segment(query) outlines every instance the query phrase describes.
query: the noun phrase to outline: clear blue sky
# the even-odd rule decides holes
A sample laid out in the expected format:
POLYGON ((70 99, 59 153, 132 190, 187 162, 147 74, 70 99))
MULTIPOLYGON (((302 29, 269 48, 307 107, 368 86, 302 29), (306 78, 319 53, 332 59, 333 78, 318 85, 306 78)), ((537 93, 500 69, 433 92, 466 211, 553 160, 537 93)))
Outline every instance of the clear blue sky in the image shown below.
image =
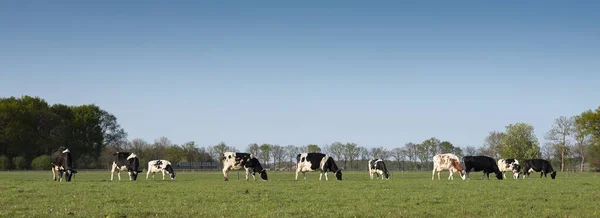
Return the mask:
POLYGON ((471 145, 480 146, 490 131, 502 130, 510 123, 525 122, 533 125, 540 142, 556 117, 574 115, 600 106, 600 1, 503 1, 499 3, 471 1, 335 1, 168 1, 4 1, 0 3, 0 97, 37 95, 49 102, 76 105, 93 103, 114 114, 132 138, 140 138, 151 141, 164 135, 177 144, 192 140, 205 147, 223 141, 240 149, 253 142, 285 145, 328 144, 336 141, 353 142, 366 147, 381 146, 391 148, 433 137, 462 146, 471 145))

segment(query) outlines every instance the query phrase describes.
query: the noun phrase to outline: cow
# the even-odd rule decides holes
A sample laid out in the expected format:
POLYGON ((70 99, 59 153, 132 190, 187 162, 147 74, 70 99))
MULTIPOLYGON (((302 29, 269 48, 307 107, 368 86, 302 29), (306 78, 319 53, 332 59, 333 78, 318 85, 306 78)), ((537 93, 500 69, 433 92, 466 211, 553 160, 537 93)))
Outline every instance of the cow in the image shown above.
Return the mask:
POLYGON ((547 173, 550 173, 552 179, 555 179, 556 176, 556 172, 549 161, 542 159, 529 159, 524 161, 523 174, 523 179, 524 179, 526 175, 529 179, 530 177, 530 173, 533 172, 541 172, 540 178, 542 178, 542 176, 547 177, 547 173))
POLYGON ((73 174, 77 174, 77 171, 73 169, 73 160, 69 149, 62 146, 57 149, 53 151, 51 158, 52 162, 53 181, 58 180, 56 175, 58 172, 59 182, 62 181, 63 171, 65 174, 65 178, 66 182, 70 182, 72 178, 73 174))
POLYGON ((389 173, 383 160, 381 159, 370 159, 368 162, 368 166, 370 177, 372 180, 375 173, 377 177, 378 180, 381 175, 383 181, 383 178, 389 180, 390 173, 389 173))
POLYGON ((162 173, 163 179, 164 181, 165 177, 165 174, 169 174, 171 179, 175 179, 175 174, 172 165, 169 161, 165 160, 153 160, 148 162, 148 167, 146 180, 152 172, 153 178, 154 179, 155 172, 156 173, 162 173))
POLYGON ((489 174, 493 172, 498 180, 503 180, 503 176, 498 167, 496 162, 493 158, 486 156, 466 156, 462 158, 465 165, 465 169, 467 177, 470 180, 469 172, 473 171, 474 172, 483 171, 482 180, 486 174, 489 181, 489 174))
POLYGON ((438 154, 433 157, 433 163, 432 180, 434 180, 436 170, 438 175, 438 180, 440 180, 440 175, 442 170, 448 170, 450 174, 449 175, 448 180, 452 180, 454 179, 453 174, 458 171, 460 175, 463 180, 465 180, 465 172, 462 167, 460 160, 457 156, 451 153, 445 153, 443 154, 438 154))
POLYGON ((244 169, 245 171, 246 181, 248 181, 250 172, 252 172, 253 179, 256 181, 255 173, 259 173, 262 180, 264 181, 268 181, 268 176, 266 170, 262 166, 257 158, 252 155, 248 153, 230 152, 225 152, 222 156, 223 166, 223 170, 224 180, 228 182, 228 172, 231 170, 237 170, 244 169))
POLYGON ((120 173, 123 171, 128 171, 130 181, 136 181, 138 174, 143 171, 138 168, 140 167, 139 160, 136 154, 129 152, 117 152, 113 153, 114 159, 111 170, 111 181, 113 181, 114 173, 116 169, 118 175, 119 181, 121 180, 120 173))
POLYGON ((497 165, 500 171, 503 175, 503 178, 506 179, 505 171, 506 172, 512 172, 513 174, 513 178, 518 180, 521 168, 519 163, 518 160, 512 158, 508 158, 506 159, 500 159, 497 161, 497 165))
POLYGON ((320 171, 320 175, 319 180, 322 180, 323 173, 327 182, 328 178, 327 172, 333 172, 338 180, 342 180, 342 175, 341 168, 340 170, 331 156, 321 153, 302 153, 297 155, 297 162, 296 175, 295 180, 298 181, 298 175, 301 171, 306 181, 306 177, 305 172, 320 171))

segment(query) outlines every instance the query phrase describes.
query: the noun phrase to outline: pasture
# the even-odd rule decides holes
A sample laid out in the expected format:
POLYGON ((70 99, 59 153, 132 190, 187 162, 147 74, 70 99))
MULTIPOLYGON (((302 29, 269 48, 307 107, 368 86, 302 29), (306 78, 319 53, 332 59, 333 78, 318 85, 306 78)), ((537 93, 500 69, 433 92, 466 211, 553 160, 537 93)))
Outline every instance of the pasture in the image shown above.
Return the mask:
POLYGON ((318 181, 319 173, 307 173, 307 181, 303 180, 300 173, 299 181, 294 181, 294 172, 269 172, 269 181, 245 182, 242 171, 238 181, 236 171, 231 172, 229 182, 223 181, 221 172, 178 172, 176 180, 162 180, 162 175, 156 175, 155 180, 146 180, 144 171, 135 182, 129 181, 126 173, 121 173, 123 181, 110 181, 110 171, 79 171, 70 183, 51 181, 52 175, 49 171, 0 172, 0 217, 215 217, 600 217, 596 202, 600 201, 600 184, 595 173, 558 173, 557 179, 539 178, 538 172, 529 179, 516 181, 511 178, 501 181, 494 179, 480 181, 481 173, 471 173, 471 181, 462 181, 456 173, 454 182, 446 180, 448 172, 442 172, 442 181, 431 181, 431 172, 393 172, 390 181, 370 180, 367 172, 344 172, 344 181, 338 181, 330 174, 330 181, 318 181))

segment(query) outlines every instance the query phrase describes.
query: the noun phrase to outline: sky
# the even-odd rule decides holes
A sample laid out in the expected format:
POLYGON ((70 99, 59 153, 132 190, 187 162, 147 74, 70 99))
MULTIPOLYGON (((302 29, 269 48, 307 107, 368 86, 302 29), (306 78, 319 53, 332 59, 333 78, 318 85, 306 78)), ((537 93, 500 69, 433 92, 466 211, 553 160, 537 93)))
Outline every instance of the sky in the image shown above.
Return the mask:
POLYGON ((432 137, 452 142, 456 146, 481 146, 490 131, 504 131, 507 125, 522 122, 533 125, 541 144, 556 117, 576 115, 599 106, 600 82, 600 1, 501 1, 293 1, 108 1, 0 1, 0 97, 38 96, 53 104, 59 103, 71 105, 95 104, 115 115, 130 139, 140 138, 150 142, 164 136, 178 145, 192 140, 203 147, 222 141, 243 151, 249 143, 267 143, 285 145, 329 144, 335 142, 353 142, 365 147, 396 148, 410 142, 418 143, 432 137))

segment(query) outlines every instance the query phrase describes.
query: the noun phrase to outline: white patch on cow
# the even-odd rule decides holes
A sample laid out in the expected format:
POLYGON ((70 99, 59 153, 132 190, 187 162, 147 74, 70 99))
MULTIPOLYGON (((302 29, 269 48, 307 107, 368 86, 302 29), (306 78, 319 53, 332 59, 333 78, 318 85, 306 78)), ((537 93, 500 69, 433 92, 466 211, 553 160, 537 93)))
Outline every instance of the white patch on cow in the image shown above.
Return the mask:
POLYGON ((437 171, 438 176, 438 180, 440 180, 440 175, 441 171, 447 170, 449 171, 449 175, 448 180, 453 180, 453 174, 458 171, 460 175, 463 180, 467 179, 466 178, 466 175, 464 170, 461 168, 460 170, 455 167, 453 164, 458 163, 460 167, 460 159, 455 155, 450 153, 447 153, 443 154, 434 155, 433 160, 434 165, 432 173, 432 180, 434 180, 435 172, 437 171))
POLYGON ((138 157, 133 153, 131 153, 127 158, 127 160, 138 157))
POLYGON ((508 164, 506 163, 506 159, 499 159, 497 162, 498 167, 500 171, 503 175, 503 178, 506 179, 506 175, 505 172, 511 172, 513 173, 513 177, 514 179, 518 179, 519 175, 517 168, 520 164, 519 164, 518 160, 514 159, 516 160, 512 163, 508 164))
MULTIPOLYGON (((162 173, 163 179, 164 181, 165 177, 165 174, 171 175, 172 174, 165 169, 169 164, 172 167, 171 163, 169 161, 165 160, 153 160, 148 162, 148 170, 146 179, 148 179, 151 172, 154 180, 155 173, 162 173), (158 161, 161 161, 161 164, 158 166, 156 166, 158 161)), ((171 179, 173 179, 172 176, 171 179)))
POLYGON ((69 149, 65 149, 62 153, 70 153, 70 150, 69 149))

